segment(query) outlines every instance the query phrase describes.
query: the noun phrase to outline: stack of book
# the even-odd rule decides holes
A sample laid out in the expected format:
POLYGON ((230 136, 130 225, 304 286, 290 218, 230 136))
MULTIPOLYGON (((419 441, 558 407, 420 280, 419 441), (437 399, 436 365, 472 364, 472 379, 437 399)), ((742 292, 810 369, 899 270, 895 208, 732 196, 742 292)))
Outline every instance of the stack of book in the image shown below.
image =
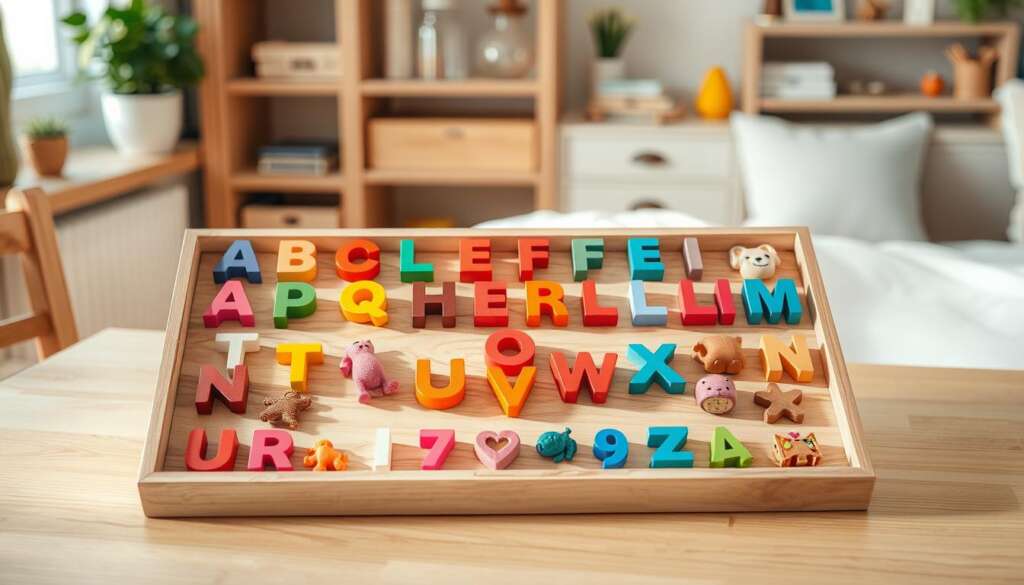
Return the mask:
POLYGON ((761 95, 768 98, 822 100, 835 98, 836 94, 835 72, 831 64, 826 62, 766 62, 763 67, 761 83, 761 95))
POLYGON ((321 176, 329 174, 337 167, 338 159, 338 149, 336 144, 318 143, 306 143, 286 142, 260 147, 258 154, 258 172, 262 174, 277 175, 284 174, 321 176))
POLYGON ((684 113, 679 104, 666 94, 662 82, 652 79, 603 80, 597 87, 597 93, 591 101, 588 110, 592 119, 601 119, 608 114, 625 116, 650 115, 660 122, 678 118, 684 113))

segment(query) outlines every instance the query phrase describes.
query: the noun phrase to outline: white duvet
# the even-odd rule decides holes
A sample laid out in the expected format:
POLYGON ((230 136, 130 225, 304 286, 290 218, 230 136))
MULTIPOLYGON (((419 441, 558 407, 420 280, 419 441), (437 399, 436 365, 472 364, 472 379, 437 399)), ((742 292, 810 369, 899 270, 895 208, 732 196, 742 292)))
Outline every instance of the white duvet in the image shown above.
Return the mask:
MULTIPOLYGON (((814 243, 846 359, 853 362, 950 367, 1024 369, 1024 246, 1000 242, 968 242, 946 245, 921 242, 897 242, 869 243, 842 237, 815 236, 814 243)), ((617 214, 583 212, 568 214, 541 212, 488 222, 477 227, 700 227, 708 224, 684 214, 660 210, 647 210, 617 214)))

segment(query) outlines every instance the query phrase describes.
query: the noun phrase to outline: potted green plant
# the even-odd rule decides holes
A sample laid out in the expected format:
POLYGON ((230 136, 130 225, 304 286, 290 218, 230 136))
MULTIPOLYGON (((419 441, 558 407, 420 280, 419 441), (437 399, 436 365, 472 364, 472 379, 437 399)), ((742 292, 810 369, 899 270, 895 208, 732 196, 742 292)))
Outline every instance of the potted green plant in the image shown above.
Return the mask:
POLYGON ((68 153, 68 127, 64 121, 54 117, 38 117, 29 121, 24 132, 24 148, 31 164, 39 176, 60 176, 68 153))
POLYGON ((954 4, 957 14, 961 20, 972 23, 980 21, 992 11, 996 12, 1002 16, 1006 16, 1010 7, 1018 7, 1024 5, 1024 1, 1020 0, 955 0, 954 4))
POLYGON ((634 25, 634 20, 618 8, 609 8, 593 12, 587 21, 594 41, 597 57, 591 68, 592 89, 595 96, 602 81, 620 79, 625 78, 625 66, 621 53, 634 25))
POLYGON ((90 24, 84 12, 73 12, 61 20, 74 31, 73 41, 78 45, 78 64, 84 75, 101 78, 109 85, 101 98, 101 105, 108 134, 119 151, 129 154, 169 153, 175 147, 181 132, 183 113, 182 89, 195 85, 203 76, 203 65, 195 47, 198 24, 187 16, 167 14, 161 7, 151 5, 145 0, 132 0, 127 6, 107 8, 97 22, 90 24))

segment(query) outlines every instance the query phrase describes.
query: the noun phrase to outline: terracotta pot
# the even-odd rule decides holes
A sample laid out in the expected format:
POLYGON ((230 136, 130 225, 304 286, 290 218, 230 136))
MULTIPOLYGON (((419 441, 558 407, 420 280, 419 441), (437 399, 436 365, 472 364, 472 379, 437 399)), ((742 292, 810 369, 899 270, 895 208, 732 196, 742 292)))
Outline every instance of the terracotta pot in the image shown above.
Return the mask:
POLYGON ((68 141, 66 135, 58 138, 34 139, 25 138, 25 147, 30 163, 39 176, 60 176, 68 153, 68 141))

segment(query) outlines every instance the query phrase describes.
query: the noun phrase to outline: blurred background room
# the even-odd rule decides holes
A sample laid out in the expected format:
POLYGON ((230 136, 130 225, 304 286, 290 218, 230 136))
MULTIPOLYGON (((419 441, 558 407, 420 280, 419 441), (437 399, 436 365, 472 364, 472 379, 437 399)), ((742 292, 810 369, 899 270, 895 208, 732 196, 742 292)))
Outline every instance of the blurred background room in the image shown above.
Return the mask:
POLYGON ((163 329, 185 228, 546 227, 690 227, 710 225, 805 225, 811 228, 848 361, 1024 370, 1024 210, 1015 204, 1024 179, 1024 85, 1020 81, 1020 14, 1008 0, 155 0, 0 0, 4 36, 0 54, 0 174, 11 213, 27 211, 34 236, 52 224, 56 261, 3 258, 0 316, 9 320, 35 309, 48 317, 0 337, 0 377, 107 327, 163 329), (42 330, 47 343, 14 342, 42 330))

